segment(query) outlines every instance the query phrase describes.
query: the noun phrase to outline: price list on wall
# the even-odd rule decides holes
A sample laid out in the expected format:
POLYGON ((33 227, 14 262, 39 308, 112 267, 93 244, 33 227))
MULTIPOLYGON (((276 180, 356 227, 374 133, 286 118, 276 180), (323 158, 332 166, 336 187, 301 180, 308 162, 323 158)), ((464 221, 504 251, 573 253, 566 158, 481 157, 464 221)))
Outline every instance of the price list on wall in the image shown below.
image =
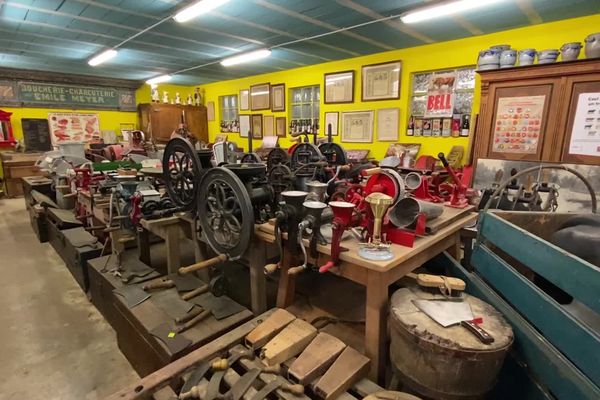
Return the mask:
POLYGON ((536 154, 541 142, 543 115, 545 100, 546 95, 538 96, 508 97, 498 99, 498 102, 492 147, 493 152, 500 153, 536 154))

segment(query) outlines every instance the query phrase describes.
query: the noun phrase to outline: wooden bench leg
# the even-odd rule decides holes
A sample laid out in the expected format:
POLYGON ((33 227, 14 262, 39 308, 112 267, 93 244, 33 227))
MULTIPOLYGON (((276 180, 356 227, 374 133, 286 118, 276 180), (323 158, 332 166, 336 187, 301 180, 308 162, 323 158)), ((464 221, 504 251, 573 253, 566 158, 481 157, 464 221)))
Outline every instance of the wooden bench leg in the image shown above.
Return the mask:
POLYGON ((254 246, 251 246, 249 257, 250 278, 251 292, 251 307, 254 314, 257 315, 264 313, 267 309, 266 280, 265 274, 263 269, 266 262, 266 243, 263 241, 256 241, 254 246))
POLYGON ((181 266, 181 262, 179 242, 180 241, 179 228, 178 226, 168 226, 166 229, 166 236, 165 240, 166 244, 167 268, 169 274, 176 273, 181 266))
POLYGON ((284 252, 284 259, 280 271, 280 276, 277 297, 277 307, 282 308, 288 307, 292 304, 294 299, 296 278, 293 276, 287 273, 289 268, 297 265, 297 259, 286 249, 284 252))
POLYGON ((148 230, 142 228, 138 230, 138 248, 139 260, 146 264, 146 265, 151 266, 150 240, 150 234, 148 230))
POLYGON ((387 284, 384 280, 384 274, 369 269, 367 278, 366 297, 366 305, 365 348, 366 354, 371 360, 371 370, 369 378, 382 385, 385 379, 385 369, 387 357, 387 353, 386 349, 388 340, 387 333, 388 288, 387 284))

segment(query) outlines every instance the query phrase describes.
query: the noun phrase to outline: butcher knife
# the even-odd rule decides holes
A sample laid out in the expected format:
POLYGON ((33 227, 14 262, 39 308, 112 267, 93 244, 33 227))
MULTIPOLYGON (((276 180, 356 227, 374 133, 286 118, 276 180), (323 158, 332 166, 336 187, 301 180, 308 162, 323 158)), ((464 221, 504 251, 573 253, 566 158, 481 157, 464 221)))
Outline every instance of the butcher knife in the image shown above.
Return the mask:
POLYGON ((460 302, 440 300, 428 300, 418 299, 411 302, 420 310, 442 326, 447 327, 459 324, 468 330, 480 340, 483 344, 489 344, 494 342, 494 338, 486 331, 478 325, 473 322, 474 317, 469 303, 464 301, 460 302))

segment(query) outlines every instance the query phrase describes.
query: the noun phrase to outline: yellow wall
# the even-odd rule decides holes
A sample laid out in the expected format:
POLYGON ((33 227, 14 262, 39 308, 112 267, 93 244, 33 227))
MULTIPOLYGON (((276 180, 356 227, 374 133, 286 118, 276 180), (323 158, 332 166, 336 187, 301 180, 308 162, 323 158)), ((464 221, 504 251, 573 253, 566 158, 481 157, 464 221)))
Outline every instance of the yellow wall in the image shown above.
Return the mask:
MULTIPOLYGON (((410 77, 413 73, 425 71, 475 65, 479 51, 495 44, 510 44, 514 49, 533 48, 540 50, 559 47, 566 42, 583 41, 585 37, 600 25, 600 13, 590 16, 538 25, 469 38, 386 52, 360 57, 331 62, 279 72, 214 83, 202 86, 205 92, 205 101, 214 101, 216 110, 215 121, 209 123, 209 133, 211 142, 219 131, 219 96, 237 94, 243 89, 248 89, 250 85, 268 82, 272 84, 286 83, 286 112, 274 113, 266 110, 253 112, 257 114, 280 116, 286 116, 288 123, 291 112, 288 101, 290 88, 317 84, 321 86, 321 136, 324 131, 324 113, 330 111, 373 110, 396 107, 400 107, 400 142, 422 143, 421 154, 436 154, 440 151, 447 152, 454 145, 463 145, 467 154, 470 138, 420 137, 409 137, 405 135, 408 116, 407 112, 409 103, 410 77), (393 60, 402 60, 401 95, 399 100, 368 102, 361 102, 360 82, 362 65, 384 62, 393 60), (355 102, 351 104, 324 105, 323 86, 324 73, 355 69, 355 102)), ((377 142, 376 123, 375 120, 374 145, 360 143, 343 143, 345 148, 371 148, 371 156, 379 159, 383 157, 390 142, 377 142)), ((228 139, 237 142, 242 148, 247 148, 247 139, 240 138, 238 134, 230 133, 228 139)), ((479 108, 479 81, 475 90, 474 115, 479 108)), ((281 142, 283 147, 289 146, 290 142, 286 139, 281 142)), ((261 144, 256 139, 253 144, 255 148, 261 144)), ((340 141, 340 136, 333 138, 336 142, 340 141)), ((240 113, 251 113, 249 110, 240 113)))

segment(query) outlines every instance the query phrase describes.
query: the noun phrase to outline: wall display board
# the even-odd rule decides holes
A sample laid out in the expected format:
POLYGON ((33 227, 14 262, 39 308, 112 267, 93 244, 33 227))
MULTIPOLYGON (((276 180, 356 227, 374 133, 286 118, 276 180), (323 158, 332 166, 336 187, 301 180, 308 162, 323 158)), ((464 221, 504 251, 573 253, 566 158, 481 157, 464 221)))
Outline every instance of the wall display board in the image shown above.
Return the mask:
POLYGON ((52 143, 50 137, 50 131, 48 119, 32 119, 24 118, 21 119, 26 151, 43 151, 43 152, 52 150, 52 143))
POLYGON ((492 151, 501 153, 538 154, 538 148, 542 140, 541 136, 542 130, 542 119, 546 97, 545 95, 539 95, 536 96, 502 97, 498 99, 492 146, 492 151))
POLYGON ((73 113, 49 113, 48 120, 51 135, 52 143, 57 144, 63 142, 90 142, 94 136, 99 137, 101 134, 99 126, 99 118, 98 114, 73 113))
POLYGON ((0 85, 0 105, 48 108, 70 108, 136 111, 136 103, 135 90, 122 88, 98 86, 91 86, 56 84, 37 82, 1 80, 0 85))
POLYGON ((572 128, 569 146, 569 154, 576 155, 600 156, 600 93, 580 93, 578 99, 578 101, 572 128))

